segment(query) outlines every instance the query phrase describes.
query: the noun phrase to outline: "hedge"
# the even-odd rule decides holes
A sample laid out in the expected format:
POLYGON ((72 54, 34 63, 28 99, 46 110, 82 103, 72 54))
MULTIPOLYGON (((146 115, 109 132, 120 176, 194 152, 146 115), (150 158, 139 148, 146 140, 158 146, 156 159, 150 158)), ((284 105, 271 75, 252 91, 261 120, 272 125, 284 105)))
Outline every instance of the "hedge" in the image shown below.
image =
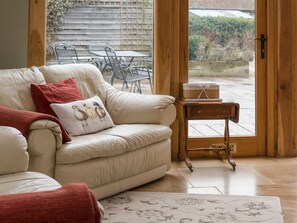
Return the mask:
POLYGON ((255 19, 239 18, 217 17, 209 17, 189 16, 189 32, 191 35, 196 34, 206 36, 208 36, 214 40, 217 40, 221 41, 221 45, 224 46, 224 43, 234 37, 241 38, 246 35, 253 35, 255 28, 255 19), (222 41, 223 37, 225 39, 222 41))

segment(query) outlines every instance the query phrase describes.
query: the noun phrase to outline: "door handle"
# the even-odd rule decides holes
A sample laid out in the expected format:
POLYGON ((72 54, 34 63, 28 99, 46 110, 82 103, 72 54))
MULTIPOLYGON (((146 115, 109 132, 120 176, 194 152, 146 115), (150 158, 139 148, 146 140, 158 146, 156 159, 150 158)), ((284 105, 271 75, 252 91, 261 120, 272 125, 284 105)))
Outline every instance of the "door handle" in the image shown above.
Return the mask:
POLYGON ((265 43, 266 39, 264 33, 263 35, 262 33, 260 38, 256 38, 253 40, 257 40, 261 41, 261 58, 264 59, 265 57, 265 43))

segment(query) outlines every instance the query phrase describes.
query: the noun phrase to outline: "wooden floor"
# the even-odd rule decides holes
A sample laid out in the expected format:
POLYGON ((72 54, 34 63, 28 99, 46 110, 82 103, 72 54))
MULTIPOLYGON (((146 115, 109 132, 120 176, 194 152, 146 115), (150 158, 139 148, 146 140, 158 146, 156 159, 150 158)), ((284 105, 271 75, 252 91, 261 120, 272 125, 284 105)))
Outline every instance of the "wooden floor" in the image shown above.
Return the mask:
POLYGON ((199 160, 191 160, 195 170, 192 174, 187 168, 183 161, 172 162, 171 169, 165 177, 132 190, 140 191, 161 192, 179 192, 200 194, 237 195, 280 196, 285 223, 297 223, 297 158, 278 159, 268 158, 246 158, 235 160, 237 164, 237 170, 234 172, 230 166, 224 161, 214 159, 208 160, 203 159, 199 160))

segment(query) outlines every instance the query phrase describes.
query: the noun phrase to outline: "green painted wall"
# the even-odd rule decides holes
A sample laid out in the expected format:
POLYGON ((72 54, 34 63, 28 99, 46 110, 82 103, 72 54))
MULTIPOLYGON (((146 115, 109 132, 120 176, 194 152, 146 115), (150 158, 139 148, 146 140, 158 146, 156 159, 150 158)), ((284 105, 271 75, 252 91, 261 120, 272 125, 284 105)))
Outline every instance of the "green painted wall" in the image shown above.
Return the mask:
POLYGON ((28 37, 28 14, 29 0, 0 0, 0 69, 16 68, 27 67, 27 59, 28 37))

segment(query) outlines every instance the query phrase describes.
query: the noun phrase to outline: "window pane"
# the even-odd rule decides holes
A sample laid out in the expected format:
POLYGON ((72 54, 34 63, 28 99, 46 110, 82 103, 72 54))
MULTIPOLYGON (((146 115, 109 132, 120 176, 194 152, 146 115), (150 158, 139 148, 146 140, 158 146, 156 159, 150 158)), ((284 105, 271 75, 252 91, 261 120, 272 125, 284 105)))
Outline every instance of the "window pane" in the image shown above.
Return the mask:
MULTIPOLYGON (((220 88, 220 98, 224 101, 236 102, 240 104, 240 122, 237 124, 230 122, 230 135, 237 136, 255 135, 255 45, 254 41, 255 33, 255 0, 216 0, 212 1, 202 0, 189 0, 189 82, 218 84, 220 88)), ((189 136, 194 137, 202 137, 221 136, 224 132, 224 121, 190 121, 189 136)))
MULTIPOLYGON (((153 47, 153 0, 51 0, 47 0, 47 64, 81 62, 93 63, 100 68, 106 81, 111 81, 112 66, 109 66, 109 61, 105 53, 105 46, 113 48, 122 66, 135 65, 144 67, 143 69, 137 68, 131 69, 134 75, 138 74, 149 75, 153 78, 152 66, 153 61, 152 57, 153 47), (57 47, 56 54, 54 53, 53 44, 58 45, 59 42, 75 48, 76 54, 72 52, 71 57, 64 55, 60 56, 63 52, 57 47), (132 55, 127 52, 121 53, 118 51, 133 51, 132 55)), ((151 93, 149 79, 141 80, 141 87, 142 93, 151 93)), ((115 78, 113 82, 115 88, 122 89, 123 81, 115 78)), ((124 86, 124 90, 130 90, 130 83, 124 86)), ((129 75, 130 70, 125 70, 128 74, 129 75)))

